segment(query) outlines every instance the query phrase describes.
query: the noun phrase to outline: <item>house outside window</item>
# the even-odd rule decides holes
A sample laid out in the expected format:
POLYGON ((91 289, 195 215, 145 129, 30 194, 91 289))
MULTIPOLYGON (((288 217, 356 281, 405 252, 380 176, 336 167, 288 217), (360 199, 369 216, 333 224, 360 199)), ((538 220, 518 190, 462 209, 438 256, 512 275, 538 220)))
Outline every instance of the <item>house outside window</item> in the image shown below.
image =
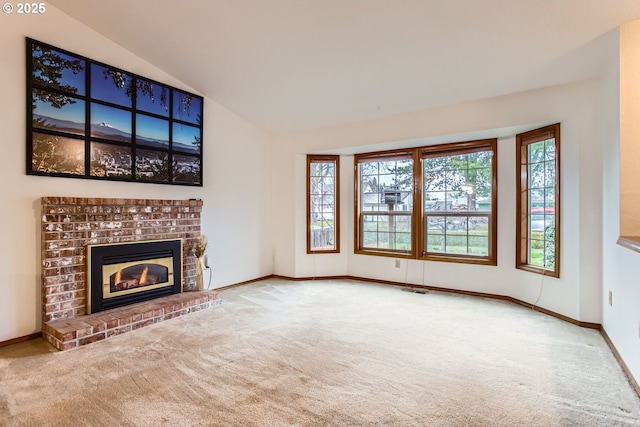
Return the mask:
POLYGON ((490 139, 399 150, 359 154, 355 156, 356 177, 355 218, 355 253, 431 260, 496 265, 497 255, 496 219, 497 201, 497 139, 490 139))
POLYGON ((414 166, 413 153, 409 150, 356 155, 355 160, 357 169, 358 193, 356 200, 356 226, 357 232, 356 253, 373 253, 382 255, 401 256, 414 254, 413 229, 414 194, 413 189, 414 166))

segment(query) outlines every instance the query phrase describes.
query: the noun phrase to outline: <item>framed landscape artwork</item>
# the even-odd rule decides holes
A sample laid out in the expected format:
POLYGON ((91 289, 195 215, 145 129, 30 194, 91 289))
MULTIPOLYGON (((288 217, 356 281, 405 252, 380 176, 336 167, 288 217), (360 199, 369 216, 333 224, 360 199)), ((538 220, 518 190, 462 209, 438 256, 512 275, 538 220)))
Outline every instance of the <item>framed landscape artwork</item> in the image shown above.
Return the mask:
POLYGON ((202 186, 203 124, 203 98, 198 96, 32 39, 27 38, 27 174, 53 176, 202 186))

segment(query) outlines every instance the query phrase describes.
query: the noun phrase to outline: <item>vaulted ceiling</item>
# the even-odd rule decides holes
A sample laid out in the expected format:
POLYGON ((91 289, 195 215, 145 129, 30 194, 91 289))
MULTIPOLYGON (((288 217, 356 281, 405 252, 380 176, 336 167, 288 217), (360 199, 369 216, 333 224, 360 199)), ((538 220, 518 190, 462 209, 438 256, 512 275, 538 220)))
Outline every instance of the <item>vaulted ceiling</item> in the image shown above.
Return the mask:
POLYGON ((640 18, 640 1, 634 0, 178 0, 49 0, 50 4, 175 77, 194 89, 272 133, 281 133, 326 126, 464 102, 591 78, 599 75, 606 57, 601 36, 625 22, 640 18))

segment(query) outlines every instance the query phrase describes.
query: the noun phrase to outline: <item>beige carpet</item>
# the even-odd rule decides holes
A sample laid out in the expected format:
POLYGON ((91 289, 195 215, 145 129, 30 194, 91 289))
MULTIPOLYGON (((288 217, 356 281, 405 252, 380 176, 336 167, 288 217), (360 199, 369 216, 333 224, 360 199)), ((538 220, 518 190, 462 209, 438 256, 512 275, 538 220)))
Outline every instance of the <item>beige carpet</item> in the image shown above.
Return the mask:
POLYGON ((225 291, 223 305, 67 352, 54 352, 41 339, 0 349, 0 425, 5 426, 347 426, 640 426, 640 402, 600 334, 507 302, 435 292, 416 294, 389 286, 346 281, 289 282, 270 280, 225 291))

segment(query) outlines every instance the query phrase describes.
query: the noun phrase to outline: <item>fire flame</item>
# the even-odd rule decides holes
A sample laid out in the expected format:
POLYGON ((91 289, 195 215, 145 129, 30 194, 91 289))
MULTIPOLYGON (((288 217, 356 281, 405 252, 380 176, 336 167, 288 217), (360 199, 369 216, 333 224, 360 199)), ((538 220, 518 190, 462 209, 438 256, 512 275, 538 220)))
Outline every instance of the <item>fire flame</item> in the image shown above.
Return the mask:
POLYGON ((118 270, 115 274, 114 283, 119 284, 121 280, 121 276, 122 270, 118 270))
POLYGON ((147 283, 147 277, 148 267, 144 267, 140 277, 139 282, 142 285, 146 285, 147 283))

